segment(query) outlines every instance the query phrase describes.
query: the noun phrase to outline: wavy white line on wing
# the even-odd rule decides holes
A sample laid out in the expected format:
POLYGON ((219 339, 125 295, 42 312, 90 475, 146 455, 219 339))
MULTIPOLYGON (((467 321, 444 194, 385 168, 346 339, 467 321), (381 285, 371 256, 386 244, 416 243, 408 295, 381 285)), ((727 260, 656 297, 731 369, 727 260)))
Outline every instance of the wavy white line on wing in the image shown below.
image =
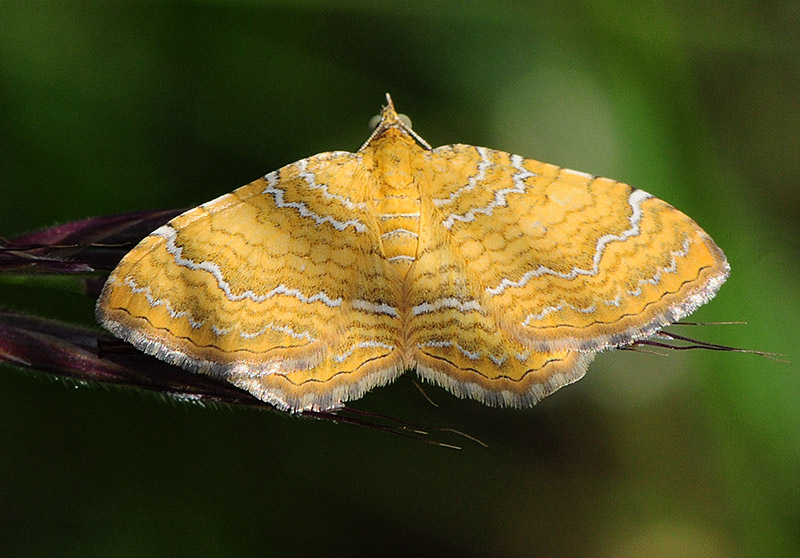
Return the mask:
POLYGON ((341 298, 332 299, 322 291, 311 296, 306 296, 298 290, 289 288, 281 284, 265 294, 259 296, 250 290, 239 293, 232 292, 230 284, 225 280, 220 267, 215 263, 206 261, 195 262, 182 256, 182 247, 177 246, 175 242, 177 235, 177 231, 169 225, 165 225, 150 234, 166 239, 166 249, 173 257, 177 265, 194 270, 202 270, 211 274, 216 280, 219 287, 230 301, 249 299, 255 302, 261 302, 274 296, 279 295, 291 296, 305 303, 322 302, 330 307, 337 307, 343 302, 341 298))
POLYGON ((477 300, 472 300, 464 302, 452 297, 438 299, 431 303, 427 302, 417 305, 412 308, 412 315, 418 315, 436 311, 442 308, 451 308, 460 310, 461 312, 476 311, 480 312, 482 308, 477 300))
MULTIPOLYGON (((325 198, 336 200, 347 208, 351 210, 357 209, 362 210, 366 209, 367 205, 365 202, 354 202, 348 198, 338 194, 329 193, 328 185, 324 184, 317 184, 315 173, 307 171, 308 159, 304 159, 295 164, 300 171, 300 175, 306 182, 311 189, 320 191, 325 198)), ((344 152, 340 152, 336 154, 341 154, 344 152)))
POLYGON ((312 211, 302 202, 287 202, 284 198, 285 191, 277 187, 278 183, 278 170, 267 174, 264 178, 268 181, 268 186, 261 193, 272 195, 277 207, 282 208, 291 208, 297 210, 301 216, 313 219, 317 224, 328 223, 338 230, 343 230, 351 226, 355 228, 358 232, 365 232, 367 228, 362 222, 356 219, 345 221, 340 221, 332 217, 320 215, 312 211))
POLYGON ((580 275, 593 276, 599 274, 599 265, 606 247, 612 242, 623 241, 640 234, 640 224, 643 217, 642 203, 653 196, 649 193, 637 189, 631 193, 628 199, 632 212, 629 218, 630 227, 620 234, 605 234, 598 239, 593 257, 593 265, 591 269, 583 269, 576 267, 566 273, 562 273, 542 265, 525 273, 519 280, 515 281, 504 278, 497 287, 486 287, 486 292, 493 296, 499 295, 509 288, 516 288, 525 286, 532 278, 544 275, 551 275, 570 280, 580 275))
POLYGON ((530 322, 534 321, 538 321, 542 319, 547 315, 553 312, 556 312, 568 308, 577 312, 587 314, 594 313, 598 307, 594 304, 587 307, 577 307, 565 302, 557 305, 547 307, 537 314, 528 314, 524 321, 522 323, 523 326, 530 326, 530 322))
POLYGON ((431 347, 456 347, 456 349, 469 359, 474 361, 481 357, 481 351, 472 352, 463 348, 460 344, 448 341, 434 340, 416 344, 418 348, 431 347))
POLYGON ((173 308, 168 299, 159 299, 152 295, 150 287, 145 286, 143 287, 139 286, 133 278, 129 276, 124 280, 124 284, 128 285, 132 292, 139 294, 143 294, 151 307, 164 306, 171 317, 177 319, 185 317, 193 329, 201 327, 204 322, 196 320, 190 312, 186 311, 178 311, 173 308))
MULTIPOLYGON (((660 282, 662 275, 677 272, 677 259, 688 255, 692 241, 691 237, 685 236, 681 249, 671 252, 671 260, 669 266, 659 267, 652 278, 638 280, 639 285, 649 284, 656 285, 660 282)), ((529 314, 521 324, 528 327, 532 321, 539 321, 548 314, 568 308, 583 313, 593 313, 597 308, 596 304, 585 308, 576 307, 566 303, 562 303, 557 305, 547 307, 537 314, 529 314)), ((619 307, 623 295, 618 295, 612 299, 604 300, 603 303, 607 306, 614 306, 619 307)), ((627 294, 632 297, 637 297, 641 295, 643 290, 639 288, 634 291, 627 291, 627 294)))
MULTIPOLYGON (((184 317, 189 321, 191 327, 194 329, 201 327, 205 322, 197 320, 187 311, 176 311, 167 299, 158 299, 152 295, 149 287, 139 287, 132 277, 127 277, 124 283, 128 285, 132 291, 138 294, 144 294, 149 304, 153 307, 160 306, 164 306, 171 316, 176 319, 184 317)), ((252 339, 262 334, 269 329, 281 332, 295 338, 302 339, 304 338, 312 342, 317 340, 306 331, 299 333, 287 326, 283 326, 270 323, 255 332, 240 332, 239 335, 243 338, 248 339, 252 339)), ((233 331, 234 327, 222 328, 218 327, 216 324, 212 324, 211 329, 214 334, 218 336, 225 335, 233 331)))
POLYGON ((417 238, 419 237, 418 233, 402 228, 397 228, 399 229, 394 229, 384 233, 381 235, 381 239, 387 239, 392 238, 396 236, 408 236, 413 238, 417 238))
MULTIPOLYGON (((692 239, 686 234, 681 249, 671 252, 671 260, 670 265, 658 269, 652 278, 639 280, 638 284, 642 285, 646 284, 657 285, 660 281, 663 274, 668 274, 677 272, 677 265, 678 259, 688 255, 692 239)), ((633 291, 628 291, 628 294, 632 296, 640 296, 643 291, 641 287, 633 291)))
POLYGON ((355 299, 350 303, 352 308, 370 313, 379 314, 384 314, 396 317, 400 316, 398 309, 390 305, 383 303, 375 303, 360 299, 355 299))
POLYGON ((273 323, 269 323, 264 325, 261 329, 254 332, 240 332, 239 335, 243 338, 248 339, 252 339, 264 333, 268 330, 277 331, 298 339, 306 339, 310 342, 315 342, 316 340, 308 331, 298 332, 287 326, 277 325, 273 323))
POLYGON ((487 169, 493 165, 492 161, 489 158, 487 149, 482 147, 475 148, 481 157, 481 161, 477 168, 477 173, 473 175, 468 179, 468 183, 450 194, 448 198, 433 199, 434 206, 439 207, 451 203, 465 192, 473 190, 479 182, 485 180, 487 169))
POLYGON ((503 357, 499 358, 494 356, 494 355, 489 354, 488 358, 499 367, 503 365, 503 364, 507 359, 507 357, 503 357))
POLYGON ((405 255, 397 255, 399 256, 395 256, 387 258, 387 261, 391 262, 404 261, 408 261, 413 262, 417 259, 413 256, 405 255))
POLYGON ((525 169, 523 165, 524 159, 518 155, 512 155, 511 158, 512 167, 518 170, 512 177, 514 184, 513 188, 507 188, 499 190, 495 193, 493 200, 484 207, 480 208, 472 209, 461 215, 452 213, 443 221, 443 225, 449 230, 456 221, 470 222, 475 220, 475 216, 481 214, 488 215, 492 215, 495 208, 507 206, 507 195, 517 193, 521 194, 525 192, 526 188, 524 180, 538 175, 525 169))
POLYGON ((407 218, 416 219, 420 218, 420 212, 413 212, 411 213, 393 213, 379 214, 379 218, 382 220, 388 220, 398 218, 407 218))
POLYGON ((377 341, 372 340, 368 341, 360 342, 352 346, 349 350, 342 354, 332 356, 333 360, 339 363, 343 362, 353 354, 357 349, 364 348, 383 348, 389 350, 394 350, 396 346, 377 341))

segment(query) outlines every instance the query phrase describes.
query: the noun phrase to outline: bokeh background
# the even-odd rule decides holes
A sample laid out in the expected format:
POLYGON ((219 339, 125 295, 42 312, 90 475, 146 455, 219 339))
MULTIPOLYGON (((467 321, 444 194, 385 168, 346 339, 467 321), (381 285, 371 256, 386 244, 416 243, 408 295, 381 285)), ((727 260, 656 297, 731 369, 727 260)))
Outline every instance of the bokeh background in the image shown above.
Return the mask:
MULTIPOLYGON (((733 275, 713 302, 696 313, 698 321, 743 320, 749 325, 699 327, 688 333, 705 340, 787 354, 787 365, 744 354, 695 352, 658 357, 621 351, 600 355, 585 378, 528 411, 488 409, 431 387, 426 390, 441 406, 431 408, 408 379, 372 392, 354 406, 432 425, 455 427, 484 440, 489 449, 468 443, 457 452, 352 427, 261 412, 188 406, 131 391, 67 385, 0 365, 0 554, 5 556, 300 555, 421 554, 472 556, 790 556, 800 547, 800 290, 798 284, 800 244, 800 3, 725 0, 674 2, 380 2, 357 0, 77 3, 4 0, 0 10, 0 237, 80 218, 135 210, 194 206, 283 165, 321 151, 358 149, 387 90, 431 145, 460 142, 488 146, 628 182, 669 201, 696 219, 727 252, 733 275)), ((34 285, 0 284, 0 306, 92 325, 92 301, 78 294, 34 285)))

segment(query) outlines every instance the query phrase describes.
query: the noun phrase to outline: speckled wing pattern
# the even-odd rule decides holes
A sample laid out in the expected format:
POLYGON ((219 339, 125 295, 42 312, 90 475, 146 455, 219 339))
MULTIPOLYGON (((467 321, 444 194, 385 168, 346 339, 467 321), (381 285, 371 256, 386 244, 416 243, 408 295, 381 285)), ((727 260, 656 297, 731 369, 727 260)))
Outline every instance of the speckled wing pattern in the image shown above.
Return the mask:
POLYGON ((410 369, 459 396, 473 398, 491 405, 529 406, 584 374, 596 351, 628 345, 685 316, 712 297, 729 274, 724 254, 694 221, 659 199, 627 185, 494 150, 464 145, 431 148, 396 114, 390 98, 377 128, 358 153, 328 152, 295 163, 178 217, 149 235, 123 259, 108 279, 97 305, 99 323, 145 352, 184 368, 221 377, 286 411, 334 409, 410 369))

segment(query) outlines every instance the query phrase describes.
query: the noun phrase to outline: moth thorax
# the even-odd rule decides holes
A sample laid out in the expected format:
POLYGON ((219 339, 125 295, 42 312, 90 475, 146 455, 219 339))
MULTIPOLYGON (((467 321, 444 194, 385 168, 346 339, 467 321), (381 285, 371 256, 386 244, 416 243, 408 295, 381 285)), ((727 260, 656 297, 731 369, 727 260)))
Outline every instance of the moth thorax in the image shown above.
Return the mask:
POLYGON ((387 260, 404 276, 416 258, 419 237, 420 211, 420 201, 418 196, 398 194, 384 196, 378 203, 378 222, 381 234, 381 242, 384 254, 387 260))

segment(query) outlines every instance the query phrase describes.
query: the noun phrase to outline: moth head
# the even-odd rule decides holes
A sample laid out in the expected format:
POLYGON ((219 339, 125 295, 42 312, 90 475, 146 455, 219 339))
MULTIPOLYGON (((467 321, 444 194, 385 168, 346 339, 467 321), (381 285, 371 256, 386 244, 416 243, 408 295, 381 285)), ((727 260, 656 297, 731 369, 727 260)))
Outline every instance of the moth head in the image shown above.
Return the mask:
POLYGON ((372 132, 369 138, 361 147, 358 151, 362 150, 376 138, 382 135, 389 129, 397 129, 413 138, 421 145, 430 151, 430 145, 417 134, 413 131, 411 119, 407 115, 396 112, 390 95, 387 92, 386 96, 387 104, 382 108, 381 113, 370 119, 369 126, 372 132))

